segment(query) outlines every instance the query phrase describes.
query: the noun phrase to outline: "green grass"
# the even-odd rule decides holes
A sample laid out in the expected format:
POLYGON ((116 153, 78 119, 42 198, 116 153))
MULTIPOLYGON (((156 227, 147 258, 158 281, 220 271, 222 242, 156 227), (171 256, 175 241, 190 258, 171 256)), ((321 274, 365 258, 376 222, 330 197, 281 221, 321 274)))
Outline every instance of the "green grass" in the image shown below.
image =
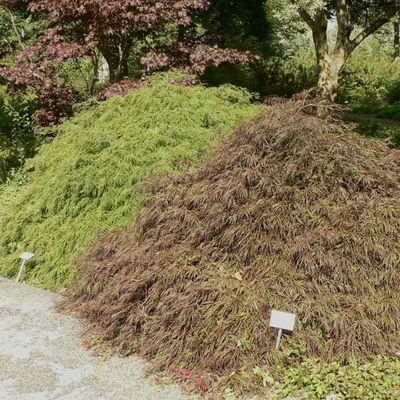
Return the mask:
POLYGON ((378 117, 383 118, 392 119, 398 121, 400 121, 400 104, 396 102, 396 104, 384 106, 380 107, 377 111, 378 117))
POLYGON ((366 114, 373 115, 377 118, 386 119, 397 121, 400 121, 400 103, 396 103, 391 105, 371 106, 362 106, 354 107, 354 112, 358 114, 366 114))
POLYGON ((344 115, 344 119, 356 123, 355 130, 360 134, 366 137, 385 139, 390 140, 395 146, 400 146, 400 121, 395 119, 379 117, 377 114, 370 114, 360 113, 348 113, 344 115))
POLYGON ((257 113, 259 106, 250 104, 251 95, 246 91, 229 86, 214 88, 177 86, 169 83, 169 75, 157 75, 151 85, 131 92, 126 97, 116 97, 82 112, 59 127, 59 136, 50 143, 43 145, 38 154, 26 168, 26 181, 12 182, 0 189, 0 274, 9 277, 15 276, 19 264, 17 255, 24 250, 36 253, 35 259, 27 265, 26 276, 31 283, 42 287, 55 288, 64 286, 74 281, 78 269, 74 263, 74 257, 93 243, 100 232, 130 226, 136 212, 144 197, 134 192, 134 186, 148 177, 173 171, 185 171, 199 163, 205 151, 240 121, 257 113))

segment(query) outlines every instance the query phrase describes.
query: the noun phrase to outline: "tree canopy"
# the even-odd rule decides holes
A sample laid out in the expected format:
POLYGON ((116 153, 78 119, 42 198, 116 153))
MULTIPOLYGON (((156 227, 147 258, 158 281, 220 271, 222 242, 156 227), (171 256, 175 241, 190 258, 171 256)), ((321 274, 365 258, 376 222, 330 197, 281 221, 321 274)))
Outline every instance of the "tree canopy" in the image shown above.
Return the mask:
POLYGON ((365 39, 375 32, 399 12, 400 2, 396 0, 319 0, 315 1, 305 0, 291 0, 292 4, 296 7, 301 17, 311 29, 315 47, 319 73, 318 91, 322 98, 329 101, 335 101, 337 93, 339 75, 349 56, 365 39), (337 26, 336 40, 332 49, 329 48, 328 35, 329 21, 336 20, 337 26))
MULTIPOLYGON (((123 81, 124 87, 137 87, 137 83, 127 84, 127 77, 138 79, 154 71, 175 68, 209 79, 210 73, 217 77, 218 70, 208 68, 229 64, 247 66, 257 59, 262 62, 253 64, 254 74, 236 82, 254 81, 253 89, 265 93, 265 66, 273 53, 284 59, 288 54, 285 41, 297 52, 305 43, 296 42, 297 35, 309 29, 313 41, 317 70, 317 94, 328 102, 336 101, 340 77, 350 56, 359 45, 393 18, 399 10, 399 0, 254 0, 248 1, 208 0, 77 0, 72 2, 65 0, 0 0, 0 28, 7 33, 0 44, 1 65, 0 73, 13 90, 23 91, 32 90, 36 93, 38 105, 37 121, 42 124, 55 123, 72 112, 72 105, 84 99, 85 95, 65 76, 66 65, 80 65, 79 74, 83 67, 91 70, 92 78, 86 84, 89 95, 94 94, 96 86, 123 81), (335 38, 333 44, 329 38, 334 32, 335 38), (6 63, 5 55, 11 55, 6 63)), ((396 34, 394 48, 399 48, 400 34, 396 34)), ((247 74, 242 69, 233 74, 247 74)), ((218 83, 218 78, 209 80, 218 83)))
POLYGON ((66 85, 58 70, 58 64, 74 57, 93 55, 97 50, 106 61, 111 83, 119 81, 128 75, 128 65, 132 47, 135 45, 140 63, 146 72, 177 67, 192 73, 202 74, 209 65, 218 65, 226 63, 248 64, 254 57, 246 50, 226 47, 228 40, 218 40, 221 34, 232 35, 233 29, 238 40, 257 34, 262 34, 262 16, 259 20, 259 27, 255 28, 251 22, 251 16, 262 9, 262 2, 255 2, 251 7, 247 6, 248 13, 242 19, 238 13, 233 15, 232 10, 228 13, 234 22, 229 26, 222 23, 216 33, 210 31, 216 17, 223 15, 222 8, 227 4, 211 3, 207 0, 164 1, 152 0, 79 0, 74 2, 63 0, 55 2, 50 0, 26 1, 12 1, 6 0, 1 3, 9 11, 21 8, 28 11, 36 18, 46 21, 49 27, 33 45, 23 50, 17 57, 16 66, 4 68, 0 71, 16 89, 31 87, 38 93, 39 100, 44 110, 41 120, 47 123, 56 121, 65 113, 69 105, 79 100, 72 88, 66 85))

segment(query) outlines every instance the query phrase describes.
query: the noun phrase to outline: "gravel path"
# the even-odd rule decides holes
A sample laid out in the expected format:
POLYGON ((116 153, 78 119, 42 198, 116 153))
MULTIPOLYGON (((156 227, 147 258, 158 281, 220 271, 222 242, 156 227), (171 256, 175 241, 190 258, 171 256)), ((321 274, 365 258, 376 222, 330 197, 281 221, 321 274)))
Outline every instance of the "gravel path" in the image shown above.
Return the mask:
POLYGON ((122 358, 114 357, 104 361, 90 355, 82 346, 79 333, 82 328, 76 319, 58 314, 53 307, 59 296, 50 292, 0 279, 0 400, 177 400, 185 400, 194 399, 183 394, 176 385, 158 387, 144 375, 144 363, 137 357, 122 358))

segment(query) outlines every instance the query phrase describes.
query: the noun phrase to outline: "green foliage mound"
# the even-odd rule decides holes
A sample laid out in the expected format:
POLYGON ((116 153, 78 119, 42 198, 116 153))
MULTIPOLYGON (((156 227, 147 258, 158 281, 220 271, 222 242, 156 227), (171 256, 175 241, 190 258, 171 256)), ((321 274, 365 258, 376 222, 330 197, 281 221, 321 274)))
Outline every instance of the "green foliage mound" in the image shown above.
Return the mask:
POLYGON ((59 127, 59 136, 50 143, 44 145, 27 170, 34 170, 28 174, 27 183, 3 189, 0 199, 0 274, 13 277, 18 266, 17 256, 22 249, 36 253, 36 258, 28 265, 27 276, 32 283, 46 287, 57 287, 70 283, 77 272, 72 259, 90 244, 100 231, 124 227, 132 223, 135 210, 146 195, 135 193, 133 189, 136 184, 147 177, 174 171, 184 171, 199 161, 202 155, 219 137, 230 129, 239 121, 256 113, 259 107, 250 104, 251 94, 228 85, 219 88, 189 87, 169 83, 176 75, 160 75, 155 77, 150 85, 130 93, 125 97, 116 97, 82 112, 59 127))

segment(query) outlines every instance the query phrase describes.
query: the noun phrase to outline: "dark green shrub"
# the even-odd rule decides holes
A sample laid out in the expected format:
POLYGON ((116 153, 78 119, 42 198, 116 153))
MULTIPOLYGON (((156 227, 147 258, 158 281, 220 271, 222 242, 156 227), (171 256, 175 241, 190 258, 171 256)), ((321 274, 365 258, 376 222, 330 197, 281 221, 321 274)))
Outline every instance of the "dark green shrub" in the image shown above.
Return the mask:
POLYGON ((342 102, 348 102, 352 107, 361 108, 375 107, 396 102, 400 97, 400 63, 382 55, 374 52, 370 54, 366 49, 361 49, 355 53, 349 61, 343 73, 339 89, 339 100, 342 102))
POLYGON ((286 96, 292 96, 292 95, 315 86, 317 82, 317 71, 315 61, 315 57, 311 51, 307 49, 302 49, 292 56, 285 59, 277 57, 267 60, 264 65, 265 80, 264 84, 265 86, 264 91, 266 94, 270 94, 286 96))
POLYGON ((25 159, 33 156, 37 143, 37 138, 33 132, 32 123, 32 118, 35 108, 33 101, 29 98, 16 96, 13 97, 6 94, 5 87, 0 88, 0 183, 4 182, 12 171, 16 170, 23 164, 25 159))

